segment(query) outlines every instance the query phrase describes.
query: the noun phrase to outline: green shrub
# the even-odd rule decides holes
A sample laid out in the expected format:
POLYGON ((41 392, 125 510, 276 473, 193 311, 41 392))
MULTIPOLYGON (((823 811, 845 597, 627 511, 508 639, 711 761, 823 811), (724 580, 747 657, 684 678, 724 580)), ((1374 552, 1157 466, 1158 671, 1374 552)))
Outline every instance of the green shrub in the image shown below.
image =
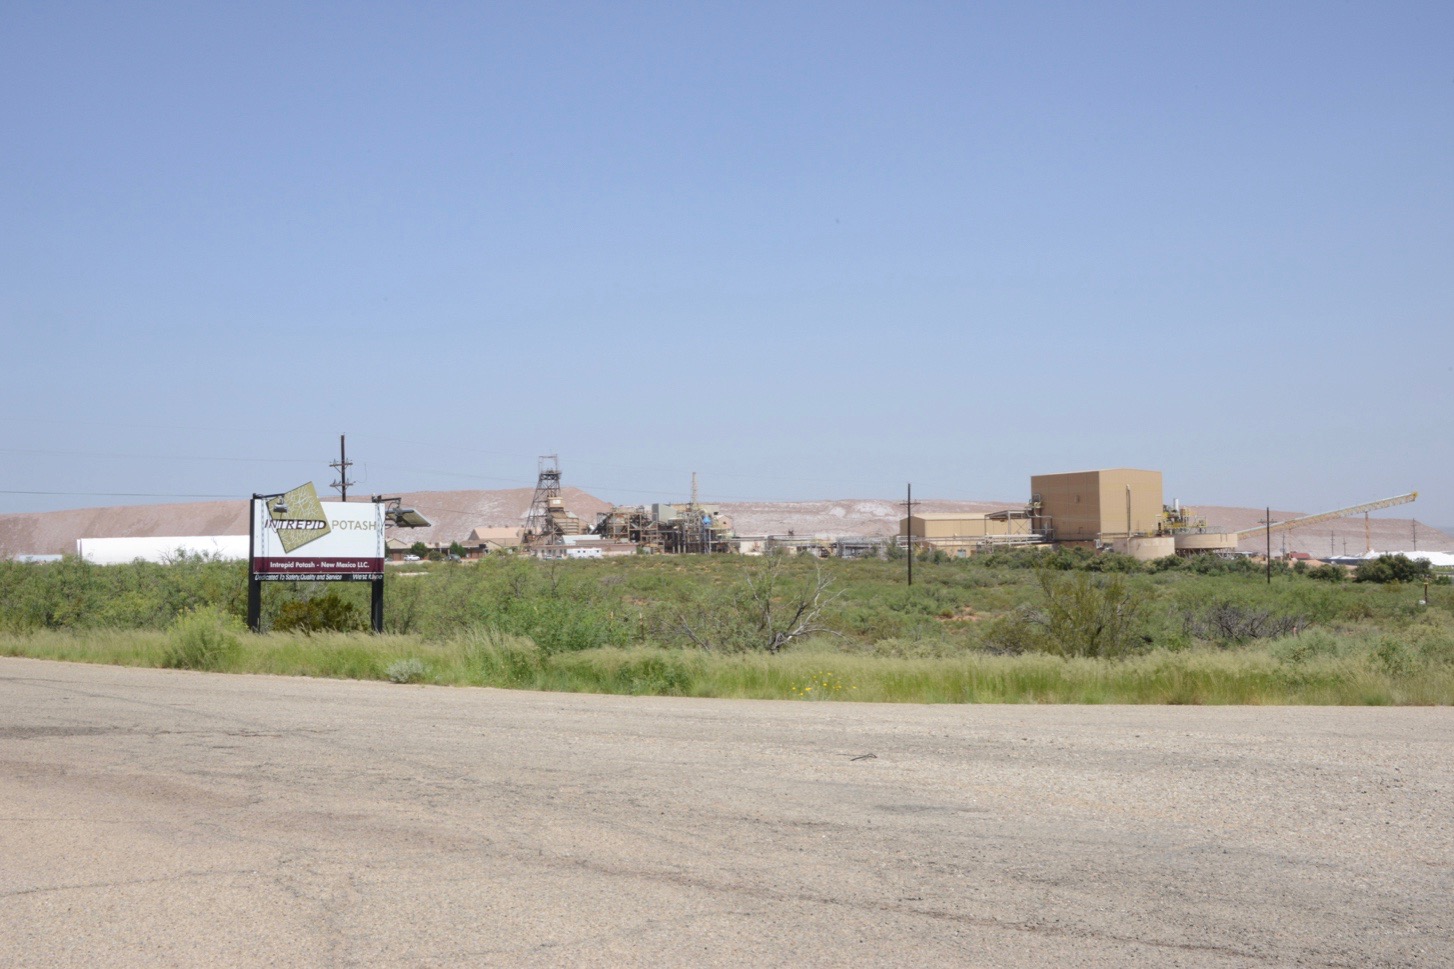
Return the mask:
POLYGON ((1370 662, 1380 671, 1391 677, 1401 677, 1410 675, 1416 670, 1416 658, 1405 644, 1393 636, 1383 636, 1379 640, 1370 657, 1370 662))
POLYGON ((1400 632, 1399 638, 1419 660, 1427 664, 1440 665, 1454 665, 1454 630, 1445 623, 1432 616, 1426 616, 1400 632))
POLYGON ((1184 615, 1184 628, 1187 634, 1196 638, 1215 642, 1223 645, 1244 643, 1256 638, 1276 638, 1296 633, 1305 621, 1296 616, 1278 615, 1271 610, 1250 608, 1228 601, 1217 601, 1198 612, 1189 612, 1184 615))
MULTIPOLYGON (((871 656, 911 659, 945 658, 964 654, 967 650, 966 645, 960 641, 942 637, 908 638, 893 637, 875 641, 864 651, 871 656)), ((992 645, 993 651, 1010 653, 1018 651, 992 645)))
POLYGON ((366 627, 362 611, 353 603, 343 599, 336 593, 331 592, 309 599, 286 602, 280 607, 271 627, 273 631, 313 633, 318 632, 339 632, 360 631, 366 627))
POLYGON ((425 678, 428 671, 424 663, 417 658, 408 658, 398 660, 388 665, 385 670, 385 675, 388 680, 397 684, 408 684, 418 682, 425 678))
POLYGON ((170 668, 201 670, 220 670, 227 666, 240 654, 245 628, 240 621, 214 606, 203 606, 181 613, 171 625, 169 632, 169 643, 163 664, 170 668))
POLYGON ((829 591, 835 579, 815 563, 811 572, 789 566, 776 555, 742 569, 739 582, 724 592, 705 590, 672 618, 673 629, 703 651, 740 652, 759 650, 776 654, 794 641, 820 633, 832 632, 826 621, 840 594, 829 591))
POLYGON ((1375 559, 1363 562, 1355 569, 1354 582, 1381 583, 1422 581, 1430 578, 1432 574, 1430 563, 1424 559, 1411 559, 1401 553, 1396 555, 1382 555, 1375 559))
POLYGON ((1010 613, 997 617, 991 621, 983 636, 983 641, 988 651, 1009 655, 1016 655, 1041 651, 1040 644, 1043 633, 1039 615, 1026 605, 1010 613))
POLYGON ((665 651, 653 651, 629 655, 620 667, 617 675, 624 684, 627 692, 637 695, 682 695, 687 692, 694 679, 694 671, 683 654, 665 651))
POLYGON ((1295 665, 1304 664, 1316 659, 1336 657, 1346 652, 1345 642, 1327 631, 1318 630, 1298 635, 1288 635, 1269 641, 1267 648, 1269 653, 1281 662, 1295 665))
POLYGON ((482 682, 505 686, 517 686, 533 684, 543 669, 544 657, 539 647, 527 638, 503 632, 495 627, 482 626, 469 628, 461 636, 465 662, 472 674, 482 682))
POLYGON ((1023 608, 995 623, 986 634, 985 641, 993 648, 1006 653, 1037 652, 1064 657, 1119 658, 1145 648, 1147 641, 1141 623, 1142 597, 1132 593, 1124 577, 1120 573, 1104 579, 1093 579, 1083 571, 1059 578, 1047 570, 1041 570, 1039 580, 1044 596, 1044 607, 1040 609, 1023 608))

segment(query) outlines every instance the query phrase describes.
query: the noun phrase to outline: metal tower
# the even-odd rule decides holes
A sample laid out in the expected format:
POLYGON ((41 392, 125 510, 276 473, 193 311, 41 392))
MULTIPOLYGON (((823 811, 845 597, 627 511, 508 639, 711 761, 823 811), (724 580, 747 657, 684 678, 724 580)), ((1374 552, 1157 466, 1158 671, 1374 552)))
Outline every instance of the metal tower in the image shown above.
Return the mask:
POLYGON ((561 474, 557 454, 539 456, 537 483, 525 524, 525 539, 527 543, 555 537, 556 530, 551 510, 552 498, 558 508, 561 497, 560 482, 561 474))

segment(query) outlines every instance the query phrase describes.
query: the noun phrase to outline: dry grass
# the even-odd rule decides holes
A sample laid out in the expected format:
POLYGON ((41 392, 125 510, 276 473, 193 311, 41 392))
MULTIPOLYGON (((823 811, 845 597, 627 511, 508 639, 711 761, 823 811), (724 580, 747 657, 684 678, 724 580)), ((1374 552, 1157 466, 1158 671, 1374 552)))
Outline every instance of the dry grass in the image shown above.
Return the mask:
MULTIPOLYGON (((418 660, 423 683, 588 692, 775 699, 932 703, 1050 703, 1320 705, 1449 705, 1454 702, 1454 666, 1407 657, 1391 660, 1376 654, 1279 657, 1270 651, 1207 651, 1161 652, 1120 660, 1062 659, 1054 657, 969 655, 909 659, 804 650, 777 656, 746 654, 723 656, 668 649, 599 649, 549 654, 522 637, 474 633, 438 642, 413 637, 351 634, 247 636, 241 650, 223 660, 222 671, 384 680, 399 661, 418 660)), ((0 655, 137 666, 168 666, 176 635, 164 632, 98 630, 11 634, 0 637, 0 655)))

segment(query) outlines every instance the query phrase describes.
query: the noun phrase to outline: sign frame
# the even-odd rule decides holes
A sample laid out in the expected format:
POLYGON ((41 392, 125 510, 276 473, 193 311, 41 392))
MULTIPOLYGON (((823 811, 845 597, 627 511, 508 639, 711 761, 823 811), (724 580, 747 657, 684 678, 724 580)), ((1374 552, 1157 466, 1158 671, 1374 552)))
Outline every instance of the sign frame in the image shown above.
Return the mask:
POLYGON ((255 632, 260 631, 262 583, 285 581, 366 581, 371 583, 371 624, 374 632, 383 632, 383 580, 384 576, 386 509, 382 502, 319 501, 314 485, 310 482, 286 492, 269 494, 254 493, 250 503, 248 573, 248 626, 255 632))

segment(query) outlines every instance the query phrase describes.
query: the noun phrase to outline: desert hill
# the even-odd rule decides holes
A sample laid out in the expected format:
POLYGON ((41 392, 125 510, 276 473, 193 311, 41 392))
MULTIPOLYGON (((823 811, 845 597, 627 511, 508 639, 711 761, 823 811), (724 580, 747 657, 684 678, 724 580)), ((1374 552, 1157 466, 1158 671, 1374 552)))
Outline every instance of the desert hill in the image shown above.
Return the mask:
MULTIPOLYGON (((248 530, 248 500, 235 500, 80 509, 38 513, 0 515, 0 559, 23 554, 73 554, 79 538, 223 535, 246 535, 248 530)), ((489 526, 521 526, 534 493, 533 487, 489 491, 479 490, 400 493, 403 505, 420 510, 433 526, 405 532, 411 540, 446 542, 465 538, 473 528, 489 526)), ((611 505, 575 488, 566 487, 561 490, 567 508, 589 524, 594 522, 596 514, 610 509, 611 505)))
MULTIPOLYGON (((731 517, 738 534, 752 536, 785 536, 790 530, 798 537, 826 536, 855 536, 886 537, 897 534, 904 511, 904 502, 884 499, 845 499, 792 502, 730 502, 717 505, 723 512, 731 517)), ((1020 506, 1007 502, 963 501, 926 499, 915 499, 915 512, 982 513, 1020 506)))
MULTIPOLYGON (((52 512, 0 515, 0 559, 23 554, 74 553, 79 538, 222 535, 247 534, 247 501, 237 500, 78 509, 52 512)), ((844 536, 885 537, 896 533, 903 510, 902 502, 886 499, 845 499, 791 502, 728 502, 717 506, 732 518, 738 535, 844 536)), ((521 525, 528 511, 533 488, 418 492, 400 494, 404 504, 419 509, 432 523, 432 527, 400 533, 415 541, 444 542, 465 538, 474 527, 521 525)), ((1287 533, 1273 533, 1273 551, 1305 551, 1317 556, 1363 553, 1365 546, 1363 519, 1357 516, 1287 533)), ((1441 531, 1408 518, 1377 518, 1370 521, 1372 548, 1382 550, 1454 551, 1454 540, 1441 531)), ((1263 509, 1197 505, 1196 512, 1212 526, 1232 530, 1255 527, 1265 515, 1263 509)), ((1018 506, 1011 502, 916 499, 916 510, 924 512, 980 513, 1018 506)), ((588 525, 612 505, 579 489, 567 487, 561 490, 567 508, 588 525)), ((1263 535, 1250 535, 1240 542, 1241 551, 1258 552, 1265 546, 1263 535)), ((1302 512, 1273 510, 1275 521, 1298 517, 1302 512)))

